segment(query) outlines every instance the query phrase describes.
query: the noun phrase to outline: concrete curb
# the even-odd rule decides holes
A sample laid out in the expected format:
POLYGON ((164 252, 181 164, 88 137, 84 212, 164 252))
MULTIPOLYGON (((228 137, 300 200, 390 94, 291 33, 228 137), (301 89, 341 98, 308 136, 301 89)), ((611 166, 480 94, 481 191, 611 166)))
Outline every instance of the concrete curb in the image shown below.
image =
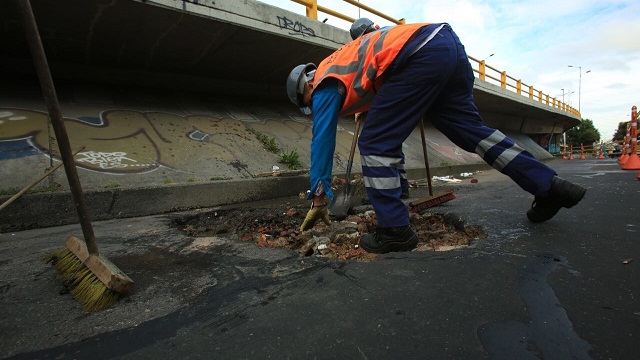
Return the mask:
MULTIPOLYGON (((309 175, 226 180, 209 183, 170 185, 165 186, 85 191, 85 198, 91 219, 95 221, 153 215, 178 211, 190 210, 294 196, 309 188, 309 175)), ((36 193, 24 194, 0 212, 0 232, 7 232, 74 224, 79 222, 77 212, 70 191, 62 192, 36 193)), ((466 165, 431 168, 431 176, 455 175, 459 173, 490 169, 487 164, 470 164, 466 165)), ((407 169, 409 179, 425 179, 424 168, 407 169)), ((0 203, 6 202, 12 195, 0 196, 0 203)))
MULTIPOLYGON (((143 216, 193 209, 293 196, 309 187, 309 176, 294 176, 292 177, 275 177, 222 181, 210 183, 141 188, 115 189, 85 192, 85 199, 92 220, 103 220, 143 216)), ((17 231, 79 223, 78 215, 70 192, 58 192, 54 193, 39 193, 25 194, 0 212, 0 232, 17 231)), ((7 200, 12 196, 1 196, 0 203, 7 200)))

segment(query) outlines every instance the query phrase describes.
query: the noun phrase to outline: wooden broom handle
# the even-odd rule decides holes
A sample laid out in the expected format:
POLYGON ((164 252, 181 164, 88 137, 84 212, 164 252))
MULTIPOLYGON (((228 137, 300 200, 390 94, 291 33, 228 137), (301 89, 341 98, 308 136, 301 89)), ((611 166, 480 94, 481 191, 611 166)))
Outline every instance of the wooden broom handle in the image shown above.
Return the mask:
POLYGON ((95 255, 99 254, 94 234, 81 185, 75 165, 69 140, 62 117, 53 81, 36 22, 29 0, 16 0, 35 67, 52 124, 71 191, 79 217, 84 237, 89 253, 95 255))
POLYGON ((432 184, 431 179, 430 170, 429 166, 427 150, 425 133, 424 126, 424 119, 420 119, 420 127, 422 142, 424 156, 425 166, 427 177, 429 196, 433 196, 432 184))

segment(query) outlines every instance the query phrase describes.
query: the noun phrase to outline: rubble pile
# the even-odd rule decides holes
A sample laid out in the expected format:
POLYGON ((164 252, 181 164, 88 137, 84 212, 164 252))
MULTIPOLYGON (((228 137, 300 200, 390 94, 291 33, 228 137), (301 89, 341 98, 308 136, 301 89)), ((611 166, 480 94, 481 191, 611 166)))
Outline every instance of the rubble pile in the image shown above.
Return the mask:
MULTIPOLYGON (((307 204, 292 204, 288 203, 267 208, 253 207, 201 212, 181 221, 179 227, 189 235, 195 237, 208 237, 212 236, 232 238, 242 241, 252 241, 260 247, 289 249, 298 253, 302 256, 314 256, 347 260, 372 261, 378 256, 368 253, 358 246, 360 238, 365 233, 373 232, 377 226, 375 212, 369 208, 361 209, 340 222, 334 221, 328 226, 320 221, 311 230, 303 232, 299 230, 308 209, 307 204)), ((421 240, 414 251, 444 251, 470 245, 473 241, 485 237, 484 233, 479 227, 465 225, 463 221, 450 214, 438 214, 431 209, 410 214, 411 224, 421 240)))

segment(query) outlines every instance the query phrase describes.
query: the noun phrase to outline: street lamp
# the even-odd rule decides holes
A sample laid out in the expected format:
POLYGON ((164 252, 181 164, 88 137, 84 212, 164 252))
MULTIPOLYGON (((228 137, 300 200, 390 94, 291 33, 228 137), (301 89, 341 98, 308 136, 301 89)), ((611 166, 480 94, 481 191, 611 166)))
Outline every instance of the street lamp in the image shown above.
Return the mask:
POLYGON ((493 52, 492 54, 491 54, 480 61, 484 61, 489 58, 495 55, 494 54, 493 52))
MULTIPOLYGON (((562 100, 563 106, 567 107, 566 106, 565 99, 565 95, 567 94, 571 95, 570 94, 575 93, 575 91, 567 91, 566 93, 564 88, 561 88, 562 94, 562 100)), ((565 149, 564 149, 566 152, 566 132, 563 132, 563 144, 565 147, 565 149)))
POLYGON ((565 89, 561 89, 562 93, 561 94, 562 98, 562 102, 565 103, 565 95, 570 95, 576 92, 574 91, 566 91, 565 93, 565 89))
MULTIPOLYGON (((567 67, 575 68, 579 68, 579 89, 578 93, 579 97, 579 103, 578 112, 582 113, 581 112, 581 78, 582 70, 581 72, 582 67, 580 66, 567 65, 569 66, 567 67)), ((590 72, 592 70, 587 70, 585 73, 585 74, 590 72)), ((581 114, 580 116, 582 116, 581 114)))

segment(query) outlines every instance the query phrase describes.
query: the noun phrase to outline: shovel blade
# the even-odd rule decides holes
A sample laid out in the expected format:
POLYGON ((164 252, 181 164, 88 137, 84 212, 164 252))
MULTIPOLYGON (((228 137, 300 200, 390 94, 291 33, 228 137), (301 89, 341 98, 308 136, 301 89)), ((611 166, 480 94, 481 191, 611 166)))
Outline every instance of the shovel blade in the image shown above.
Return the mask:
POLYGON ((347 216, 349 211, 351 208, 351 202, 352 198, 350 188, 350 186, 346 186, 338 190, 334 195, 334 199, 329 207, 329 214, 333 217, 338 221, 344 220, 347 216))

